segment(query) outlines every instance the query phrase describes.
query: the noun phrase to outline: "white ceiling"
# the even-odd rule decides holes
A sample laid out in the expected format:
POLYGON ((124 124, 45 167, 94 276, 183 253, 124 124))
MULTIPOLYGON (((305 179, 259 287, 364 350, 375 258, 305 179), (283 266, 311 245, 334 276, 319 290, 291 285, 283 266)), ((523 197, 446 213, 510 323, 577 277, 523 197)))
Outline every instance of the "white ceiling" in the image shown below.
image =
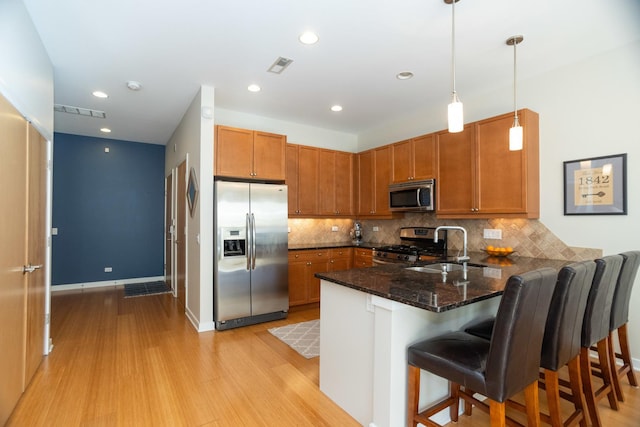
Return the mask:
MULTIPOLYGON (((55 103, 106 111, 106 120, 55 112, 55 131, 165 145, 201 85, 215 86, 216 107, 355 134, 414 111, 441 105, 445 110, 451 93, 451 7, 442 0, 122 0, 95 1, 77 0, 23 0, 48 52, 54 67, 55 103), (280 76, 266 71, 279 55, 294 61, 280 76), (303 46, 297 38, 305 30, 314 30, 320 37, 318 44, 303 46), (143 89, 137 92, 126 89, 125 81, 140 81, 143 89), (412 71, 415 77, 401 82, 394 77, 400 71, 412 71), (90 94, 96 89, 109 93, 109 99, 97 99, 90 94), (263 86, 260 93, 249 93, 246 88, 251 82, 263 86), (337 102, 345 107, 341 113, 333 113, 328 108, 337 102), (98 131, 105 125, 113 130, 108 136, 98 131)), ((501 87, 513 81, 513 49, 504 43, 509 36, 523 33, 525 41, 518 46, 518 79, 524 79, 601 53, 640 39, 640 0, 461 0, 456 5, 456 36, 457 90, 463 103, 466 95, 501 87)))

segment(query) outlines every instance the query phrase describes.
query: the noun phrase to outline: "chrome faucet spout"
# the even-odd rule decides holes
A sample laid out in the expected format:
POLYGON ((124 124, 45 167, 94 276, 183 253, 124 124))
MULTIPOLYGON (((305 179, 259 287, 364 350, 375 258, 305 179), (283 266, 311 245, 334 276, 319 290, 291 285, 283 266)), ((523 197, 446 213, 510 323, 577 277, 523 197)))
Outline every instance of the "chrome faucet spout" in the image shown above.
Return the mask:
POLYGON ((464 262, 470 259, 467 253, 467 244, 468 240, 467 235, 467 231, 464 227, 458 226, 437 226, 434 232, 434 243, 438 243, 438 234, 439 230, 455 230, 462 231, 463 235, 463 255, 456 257, 456 261, 460 262, 464 262))

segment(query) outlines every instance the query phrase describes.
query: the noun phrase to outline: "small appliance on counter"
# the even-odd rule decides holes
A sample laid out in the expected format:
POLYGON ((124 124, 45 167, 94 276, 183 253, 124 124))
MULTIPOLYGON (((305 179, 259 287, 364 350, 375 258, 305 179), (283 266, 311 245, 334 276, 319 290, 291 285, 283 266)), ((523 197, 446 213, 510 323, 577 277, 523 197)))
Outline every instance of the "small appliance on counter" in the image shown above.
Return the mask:
POLYGON ((362 242, 363 236, 362 226, 360 222, 356 221, 354 224, 354 228, 351 231, 351 236, 355 244, 359 244, 362 242))

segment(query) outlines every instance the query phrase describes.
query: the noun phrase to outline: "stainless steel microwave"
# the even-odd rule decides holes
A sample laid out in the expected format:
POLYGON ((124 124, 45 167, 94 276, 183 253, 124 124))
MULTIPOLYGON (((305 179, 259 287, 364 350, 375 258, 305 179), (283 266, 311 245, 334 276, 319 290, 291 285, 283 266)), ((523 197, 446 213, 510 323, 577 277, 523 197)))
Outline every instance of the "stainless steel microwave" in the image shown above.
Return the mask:
POLYGON ((391 211, 434 211, 435 184, 435 180, 431 179, 430 180, 412 181, 389 185, 389 206, 391 211))

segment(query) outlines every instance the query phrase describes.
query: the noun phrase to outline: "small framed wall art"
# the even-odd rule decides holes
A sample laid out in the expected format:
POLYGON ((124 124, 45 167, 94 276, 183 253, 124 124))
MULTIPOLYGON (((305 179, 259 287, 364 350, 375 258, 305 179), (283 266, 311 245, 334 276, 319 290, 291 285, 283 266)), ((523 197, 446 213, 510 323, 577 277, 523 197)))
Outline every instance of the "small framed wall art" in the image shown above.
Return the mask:
POLYGON ((564 162, 564 215, 627 215, 626 186, 626 153, 614 155, 581 159, 564 162))
POLYGON ((193 217, 195 212, 195 208, 197 203, 199 190, 198 185, 195 168, 191 167, 190 171, 187 188, 186 196, 188 201, 189 209, 191 217, 193 217))

